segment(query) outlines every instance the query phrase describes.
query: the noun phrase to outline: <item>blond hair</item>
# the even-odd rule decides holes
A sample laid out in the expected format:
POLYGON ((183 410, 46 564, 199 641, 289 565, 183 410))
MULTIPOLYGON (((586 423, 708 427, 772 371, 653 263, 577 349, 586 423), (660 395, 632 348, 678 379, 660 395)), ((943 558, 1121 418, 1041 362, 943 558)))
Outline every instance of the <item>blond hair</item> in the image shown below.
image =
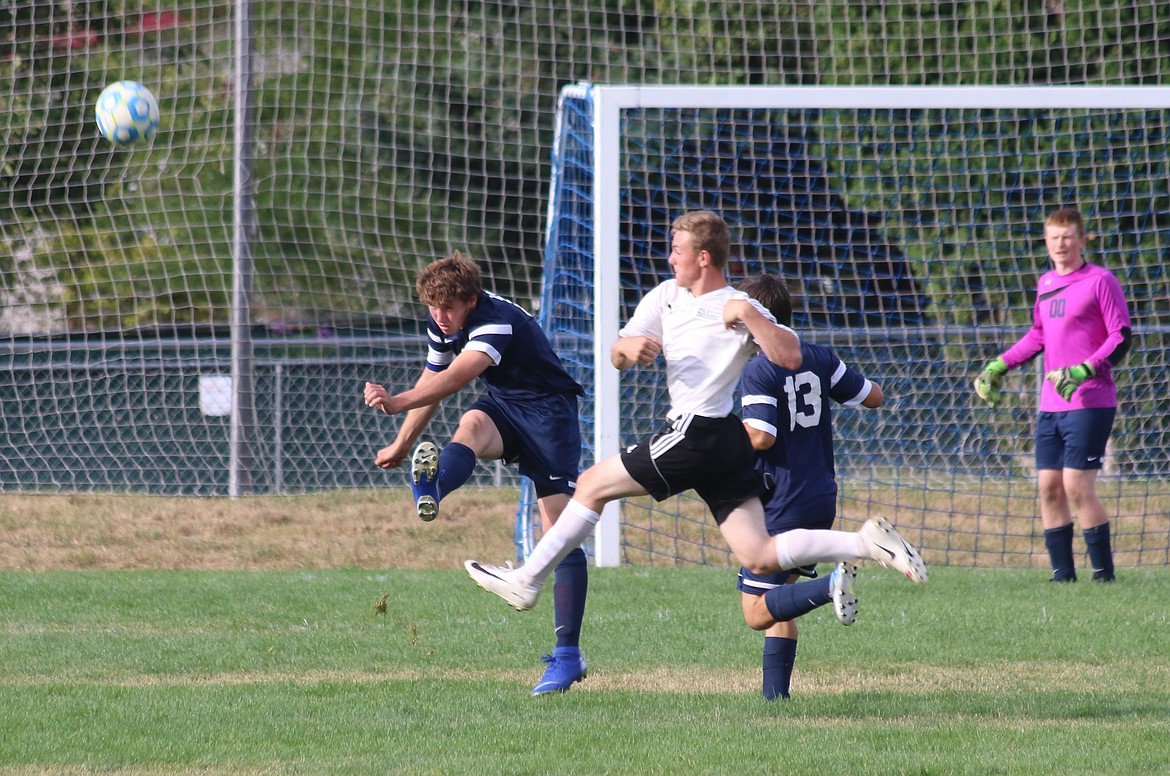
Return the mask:
POLYGON ((711 211, 700 210, 687 212, 674 220, 671 229, 672 234, 679 232, 689 232, 693 238, 693 246, 696 251, 706 251, 711 257, 713 266, 722 269, 726 265, 730 252, 730 239, 728 226, 722 217, 711 211))

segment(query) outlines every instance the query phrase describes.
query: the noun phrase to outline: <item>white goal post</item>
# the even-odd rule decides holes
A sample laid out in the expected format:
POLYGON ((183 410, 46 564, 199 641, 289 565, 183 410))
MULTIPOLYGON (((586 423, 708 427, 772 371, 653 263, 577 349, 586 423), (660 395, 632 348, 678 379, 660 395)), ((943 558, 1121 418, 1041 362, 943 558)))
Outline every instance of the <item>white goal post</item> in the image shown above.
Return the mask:
MULTIPOLYGON (((609 349, 621 326, 621 282, 618 265, 621 254, 622 184, 621 136, 624 112, 643 109, 818 110, 986 109, 1159 110, 1170 109, 1170 87, 1063 86, 1059 87, 894 87, 840 87, 660 86, 582 84, 565 87, 561 95, 558 114, 567 98, 587 99, 592 109, 592 238, 594 303, 592 360, 595 384, 590 386, 597 409, 593 435, 594 454, 597 461, 619 451, 621 409, 620 374, 609 365, 609 349)), ((595 533, 594 556, 598 566, 614 566, 622 562, 619 503, 608 504, 595 533)), ((550 196, 550 229, 556 204, 550 196)))

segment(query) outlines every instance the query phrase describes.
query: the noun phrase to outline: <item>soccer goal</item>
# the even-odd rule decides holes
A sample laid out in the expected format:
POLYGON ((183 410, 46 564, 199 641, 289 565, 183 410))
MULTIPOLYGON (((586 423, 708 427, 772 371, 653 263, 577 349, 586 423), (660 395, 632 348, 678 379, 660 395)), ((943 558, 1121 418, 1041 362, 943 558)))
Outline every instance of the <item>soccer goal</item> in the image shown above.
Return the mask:
MULTIPOLYGON (((978 368, 1021 335, 1029 325, 1036 278, 1046 267, 1041 225, 1048 212, 1064 205, 1081 208, 1093 237, 1086 257, 1113 270, 1127 291, 1137 334, 1134 349, 1118 373, 1122 402, 1100 491, 1113 518, 1118 565, 1170 563, 1170 466, 1163 418, 1170 406, 1165 387, 1169 285, 1164 271, 1170 250, 1170 87, 681 87, 577 84, 563 88, 558 105, 540 318, 568 366, 589 392, 582 411, 587 446, 583 467, 658 429, 668 402, 659 369, 613 370, 608 349, 641 295, 668 276, 669 224, 683 211, 702 208, 720 212, 733 228, 732 280, 761 269, 783 274, 794 290, 796 327, 804 338, 827 344, 883 387, 888 403, 878 412, 836 411, 839 526, 851 528, 870 514, 885 514, 937 564, 1030 566, 1046 564, 1036 511, 1031 447, 1038 375, 1025 369, 1012 373, 1008 406, 993 411, 972 401, 970 383, 978 368)), ((660 504, 640 498, 609 505, 590 548, 597 564, 734 563, 703 504, 689 492, 660 504)), ((527 487, 517 515, 517 546, 523 556, 540 533, 527 487)))

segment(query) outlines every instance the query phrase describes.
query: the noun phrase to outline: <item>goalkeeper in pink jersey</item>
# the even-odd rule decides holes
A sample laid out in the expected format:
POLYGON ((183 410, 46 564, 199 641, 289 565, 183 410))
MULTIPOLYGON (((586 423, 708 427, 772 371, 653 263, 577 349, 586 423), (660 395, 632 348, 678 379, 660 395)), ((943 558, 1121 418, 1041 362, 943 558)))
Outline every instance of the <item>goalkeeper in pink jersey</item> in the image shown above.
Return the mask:
POLYGON ((1077 209, 1065 208, 1054 212, 1045 220, 1045 243, 1054 268, 1039 277, 1033 325, 1026 335, 987 366, 975 380, 976 394, 994 407, 1001 397, 999 386, 1004 374, 1044 351, 1044 377, 1040 397, 1035 450, 1044 538, 1053 571, 1052 582, 1076 581, 1071 505, 1077 512, 1093 572, 1093 581, 1112 582, 1115 578, 1108 517, 1095 489, 1117 407, 1117 391, 1111 370, 1123 360, 1131 345, 1131 325, 1125 297, 1118 280, 1106 269, 1086 262, 1082 254, 1088 240, 1083 220, 1077 209))

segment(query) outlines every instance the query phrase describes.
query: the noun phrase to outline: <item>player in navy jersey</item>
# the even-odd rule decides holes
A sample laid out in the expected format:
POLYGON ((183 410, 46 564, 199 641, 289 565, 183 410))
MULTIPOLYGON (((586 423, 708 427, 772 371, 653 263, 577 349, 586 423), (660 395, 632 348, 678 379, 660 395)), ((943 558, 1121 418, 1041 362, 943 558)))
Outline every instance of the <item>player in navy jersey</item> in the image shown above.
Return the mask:
MULTIPOLYGON (((428 522, 436 517, 441 499, 468 481, 478 459, 518 462, 520 473, 533 481, 545 532, 555 523, 574 491, 579 468, 581 441, 577 400, 584 390, 565 370, 544 333, 532 316, 512 302, 483 290, 478 266, 458 253, 432 263, 420 273, 416 285, 419 298, 428 306, 426 363, 414 388, 392 396, 381 384, 365 383, 364 403, 391 415, 407 413, 394 441, 376 454, 375 464, 382 468, 400 467, 443 400, 480 378, 487 392, 463 414, 451 441, 440 450, 430 440, 417 444, 411 460, 411 484, 419 517, 428 522)), ((532 695, 564 691, 586 676, 586 666, 578 647, 587 591, 587 559, 579 547, 557 566, 554 592, 556 648, 543 658, 548 666, 532 695)))
MULTIPOLYGON (((522 611, 534 607, 550 570, 593 531, 607 502, 630 496, 649 495, 659 501, 693 488, 711 511, 724 539, 741 564, 759 574, 797 568, 812 563, 872 558, 922 584, 928 577, 922 557, 884 520, 872 517, 858 532, 800 529, 769 537, 759 496, 765 492, 763 477, 754 467, 754 452, 741 420, 734 413, 734 394, 744 367, 758 350, 774 363, 794 369, 800 366, 800 340, 790 327, 779 325, 759 303, 727 284, 725 269, 730 250, 729 228, 720 216, 710 211, 691 211, 673 221, 669 265, 674 275, 647 293, 611 348, 611 362, 618 370, 650 365, 663 355, 671 405, 661 432, 597 463, 581 474, 576 492, 552 529, 546 532, 520 568, 510 569, 467 560, 464 567, 477 584, 522 611)), ((778 620, 792 619, 786 606, 770 613, 778 620)), ((615 413, 620 408, 600 408, 615 413)))
MULTIPOLYGON (((830 348, 801 340, 802 361, 798 369, 787 369, 757 355, 745 368, 741 383, 743 422, 756 453, 756 464, 771 488, 762 498, 768 534, 775 535, 794 529, 830 529, 835 521, 838 489, 835 474, 832 402, 847 406, 880 407, 885 398, 880 387, 844 363, 830 348)), ((788 698, 797 647, 798 629, 795 619, 777 621, 771 612, 780 606, 766 597, 790 599, 790 612, 798 615, 832 602, 839 621, 848 626, 856 620, 857 600, 852 588, 857 568, 850 562, 839 563, 830 577, 796 583, 801 576, 815 576, 815 566, 793 573, 756 574, 741 567, 738 580, 744 617, 750 628, 765 631, 763 654, 763 694, 766 699, 788 698)), ((764 305, 780 324, 791 326, 792 306, 787 284, 775 274, 763 273, 742 280, 735 286, 764 305)))
POLYGON ((1088 240, 1082 215, 1075 208, 1062 208, 1049 215, 1044 226, 1045 244, 1052 268, 1039 277, 1032 328, 1016 343, 983 368, 974 385, 977 395, 994 407, 1001 398, 999 386, 1004 374, 1043 353, 1045 379, 1042 385, 1035 436, 1035 455, 1044 539, 1053 571, 1052 582, 1076 582, 1071 508, 1075 506, 1096 582, 1114 582, 1115 576, 1108 515, 1096 491, 1096 479, 1102 467, 1118 404, 1113 370, 1129 352, 1132 334, 1126 299, 1117 278, 1105 268, 1085 262, 1083 252, 1088 240))

